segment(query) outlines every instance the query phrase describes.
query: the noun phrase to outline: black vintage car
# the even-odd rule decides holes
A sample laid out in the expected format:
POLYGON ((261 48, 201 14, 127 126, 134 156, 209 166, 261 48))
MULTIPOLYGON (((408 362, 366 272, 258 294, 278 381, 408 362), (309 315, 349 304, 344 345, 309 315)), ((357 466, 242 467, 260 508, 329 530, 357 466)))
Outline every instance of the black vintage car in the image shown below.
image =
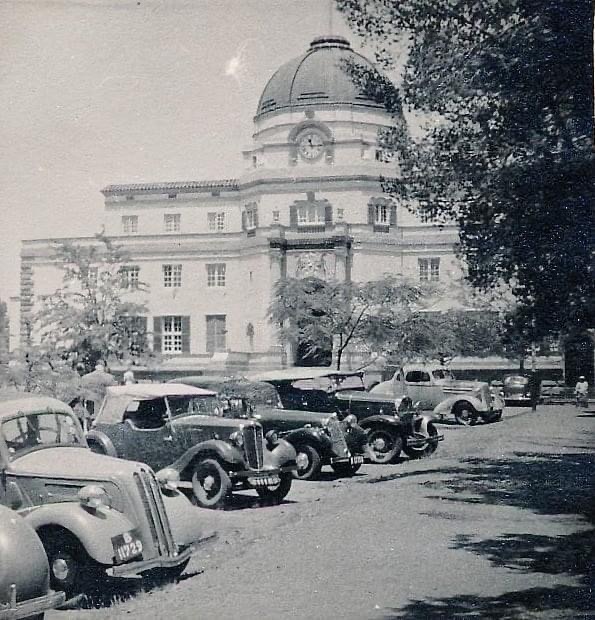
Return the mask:
POLYGON ((415 410, 407 397, 395 399, 379 394, 373 394, 366 391, 362 371, 340 371, 327 368, 292 368, 290 369, 260 374, 257 378, 272 385, 276 388, 282 407, 296 410, 335 413, 344 421, 355 417, 358 423, 367 433, 368 453, 372 462, 381 464, 393 462, 403 450, 411 459, 432 455, 443 436, 439 434, 434 424, 435 417, 428 413, 422 414, 415 410))
POLYGON ((292 472, 296 470, 296 453, 291 444, 271 434, 264 435, 263 426, 256 421, 226 419, 216 393, 186 385, 162 384, 136 384, 132 385, 108 387, 100 410, 86 439, 94 451, 131 460, 145 462, 155 469, 175 470, 181 479, 177 486, 191 490, 195 501, 201 507, 215 508, 223 506, 233 490, 254 488, 265 501, 278 504, 291 489, 292 472))
POLYGON ((354 475, 364 462, 366 455, 366 432, 358 425, 355 416, 346 416, 341 422, 334 412, 318 412, 299 409, 294 410, 275 406, 268 397, 276 395, 268 385, 247 381, 234 381, 219 377, 201 376, 189 376, 171 380, 199 387, 207 387, 218 392, 226 417, 247 418, 257 421, 262 425, 267 436, 280 436, 295 447, 296 453, 297 470, 293 473, 295 477, 302 480, 314 480, 318 478, 324 465, 330 465, 337 474, 347 476, 354 475), (268 396, 265 403, 259 396, 264 394, 268 396))

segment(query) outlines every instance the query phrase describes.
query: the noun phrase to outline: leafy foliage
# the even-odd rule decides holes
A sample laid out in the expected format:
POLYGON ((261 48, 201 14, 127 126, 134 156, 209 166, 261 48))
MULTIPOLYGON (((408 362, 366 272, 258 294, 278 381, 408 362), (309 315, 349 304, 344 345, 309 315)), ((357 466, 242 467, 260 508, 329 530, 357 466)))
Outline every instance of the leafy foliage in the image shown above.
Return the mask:
POLYGON ((147 313, 145 306, 138 294, 146 288, 142 283, 135 283, 131 288, 124 269, 128 259, 126 254, 103 235, 98 234, 95 243, 88 245, 78 245, 71 243, 56 244, 55 261, 63 267, 63 287, 44 299, 40 309, 33 318, 40 334, 42 347, 47 351, 52 351, 62 358, 83 366, 85 371, 91 371, 98 360, 121 359, 126 357, 137 358, 145 353, 146 330, 142 315, 147 313))
POLYGON ((385 180, 385 191, 399 198, 425 220, 456 223, 460 230, 459 253, 469 267, 468 280, 483 291, 506 282, 518 300, 508 325, 533 339, 550 331, 594 326, 595 286, 593 263, 593 158, 591 137, 593 105, 592 5, 585 0, 494 0, 488 3, 477 0, 451 0, 437 3, 426 0, 335 0, 353 29, 375 48, 380 67, 394 69, 397 56, 407 55, 402 85, 399 89, 385 77, 355 65, 347 68, 362 88, 394 114, 395 126, 382 134, 384 148, 399 156, 399 177, 385 180), (425 130, 420 138, 406 132, 401 106, 413 112, 425 130))

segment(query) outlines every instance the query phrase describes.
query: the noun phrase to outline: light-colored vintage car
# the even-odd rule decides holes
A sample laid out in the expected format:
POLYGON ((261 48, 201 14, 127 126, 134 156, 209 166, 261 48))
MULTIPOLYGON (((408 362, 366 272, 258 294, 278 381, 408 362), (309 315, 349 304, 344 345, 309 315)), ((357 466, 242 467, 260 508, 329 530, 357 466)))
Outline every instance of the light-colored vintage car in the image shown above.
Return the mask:
POLYGON ((0 505, 0 620, 14 620, 23 618, 42 619, 45 611, 61 605, 64 601, 65 593, 50 591, 48 561, 41 541, 33 529, 15 512, 0 505))
POLYGON ((174 578, 183 572, 189 561, 199 534, 196 509, 176 488, 176 472, 161 472, 159 480, 147 465, 94 454, 89 448, 78 420, 69 406, 53 398, 32 397, 0 402, 0 503, 20 513, 41 539, 49 561, 51 586, 71 596, 80 592, 104 575, 128 577, 148 576, 160 579, 174 578))
POLYGON ((378 384, 370 390, 370 394, 383 394, 398 397, 408 396, 422 410, 432 410, 434 414, 443 417, 453 414, 458 423, 465 425, 474 424, 480 420, 487 422, 494 422, 501 419, 505 402, 497 395, 493 394, 487 382, 457 380, 449 370, 439 365, 423 364, 411 364, 399 368, 390 380, 378 384))

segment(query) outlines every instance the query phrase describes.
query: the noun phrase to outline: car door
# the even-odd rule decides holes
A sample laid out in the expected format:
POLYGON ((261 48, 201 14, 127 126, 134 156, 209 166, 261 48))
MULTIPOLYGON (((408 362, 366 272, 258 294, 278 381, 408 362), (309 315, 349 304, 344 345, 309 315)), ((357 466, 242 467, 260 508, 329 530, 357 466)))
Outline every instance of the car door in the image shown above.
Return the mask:
POLYGON ((419 402, 422 409, 433 409, 435 405, 433 404, 432 385, 430 374, 425 370, 408 370, 405 375, 405 383, 407 395, 412 399, 413 403, 419 402))

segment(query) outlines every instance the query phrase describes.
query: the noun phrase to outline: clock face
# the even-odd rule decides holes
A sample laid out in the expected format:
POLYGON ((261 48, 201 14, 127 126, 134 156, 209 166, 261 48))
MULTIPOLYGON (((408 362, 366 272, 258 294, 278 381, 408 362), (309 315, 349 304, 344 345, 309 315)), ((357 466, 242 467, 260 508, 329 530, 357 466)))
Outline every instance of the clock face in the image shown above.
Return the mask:
POLYGON ((306 159, 315 159, 322 154, 324 146, 323 141, 320 135, 314 132, 303 133, 298 140, 298 148, 301 156, 306 159))

